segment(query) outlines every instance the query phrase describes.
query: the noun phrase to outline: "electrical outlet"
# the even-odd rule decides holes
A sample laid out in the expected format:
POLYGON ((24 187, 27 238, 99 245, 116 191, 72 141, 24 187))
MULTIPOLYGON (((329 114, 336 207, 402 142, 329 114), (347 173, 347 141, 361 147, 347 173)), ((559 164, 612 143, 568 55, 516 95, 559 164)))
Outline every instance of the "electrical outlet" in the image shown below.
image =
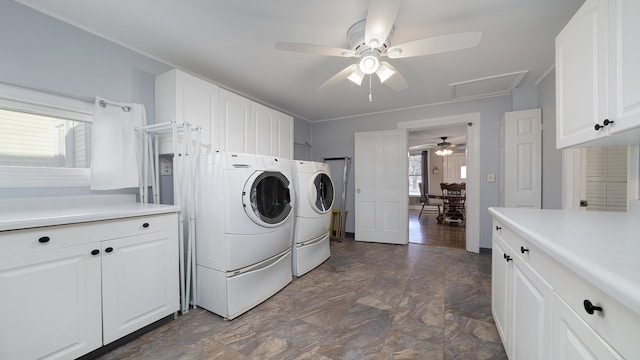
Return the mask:
POLYGON ((488 173, 486 177, 486 181, 489 183, 494 183, 495 181, 495 174, 493 173, 488 173))
POLYGON ((161 159, 160 162, 160 172, 162 176, 171 176, 172 174, 172 162, 168 160, 161 159))

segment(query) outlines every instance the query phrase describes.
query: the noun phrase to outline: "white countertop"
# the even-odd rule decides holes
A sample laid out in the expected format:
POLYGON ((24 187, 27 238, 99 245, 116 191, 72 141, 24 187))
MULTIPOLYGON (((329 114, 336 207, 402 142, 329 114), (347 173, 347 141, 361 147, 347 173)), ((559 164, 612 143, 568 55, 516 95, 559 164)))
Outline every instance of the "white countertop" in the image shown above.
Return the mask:
POLYGON ((88 196, 52 197, 40 198, 0 199, 0 231, 21 229, 57 225, 95 221, 176 212, 180 210, 178 206, 135 203, 135 195, 92 195, 88 196))
POLYGON ((496 218, 508 226, 516 233, 524 238, 559 262, 640 315, 640 214, 605 212, 570 211, 515 208, 489 208, 489 212, 496 218))

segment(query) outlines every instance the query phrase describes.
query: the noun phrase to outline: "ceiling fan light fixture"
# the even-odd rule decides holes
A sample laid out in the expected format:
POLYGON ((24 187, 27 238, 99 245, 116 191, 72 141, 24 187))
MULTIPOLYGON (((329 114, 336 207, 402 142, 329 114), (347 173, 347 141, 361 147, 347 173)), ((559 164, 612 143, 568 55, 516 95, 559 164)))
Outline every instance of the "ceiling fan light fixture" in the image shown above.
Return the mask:
POLYGON ((379 58, 379 52, 375 50, 368 50, 363 53, 360 61, 358 65, 360 70, 363 73, 368 75, 375 73, 378 69, 380 65, 379 58))
POLYGON ((346 78, 351 81, 359 86, 360 86, 365 75, 359 68, 360 67, 356 67, 355 70, 346 78))
POLYGON ((395 74, 395 71, 385 64, 381 63, 379 66, 378 70, 376 72, 379 78, 381 83, 383 83, 388 79, 395 74))
POLYGON ((435 151, 436 155, 441 156, 447 156, 452 154, 454 152, 450 149, 439 149, 435 151))

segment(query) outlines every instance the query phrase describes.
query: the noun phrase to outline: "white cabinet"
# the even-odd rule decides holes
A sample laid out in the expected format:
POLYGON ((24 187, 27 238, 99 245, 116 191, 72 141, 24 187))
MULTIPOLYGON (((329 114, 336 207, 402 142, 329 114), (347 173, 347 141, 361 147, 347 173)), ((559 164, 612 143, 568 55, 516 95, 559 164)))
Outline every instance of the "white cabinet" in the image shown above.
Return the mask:
POLYGON ((552 354, 551 359, 593 360, 623 359, 615 350, 571 309, 559 296, 555 295, 553 305, 554 316, 553 317, 553 330, 552 334, 553 342, 552 354))
POLYGON ((556 38, 556 95, 557 147, 562 148, 584 144, 585 146, 635 144, 640 143, 640 69, 637 65, 640 61, 640 51, 636 44, 635 38, 640 31, 640 22, 636 21, 640 13, 640 3, 635 0, 587 0, 556 38))
POLYGON ((78 357, 111 342, 177 311, 179 307, 177 213, 165 214, 0 232, 0 342, 0 359, 66 359, 78 357))
POLYGON ((259 104, 252 102, 251 107, 251 116, 253 127, 253 137, 255 144, 255 154, 269 155, 288 159, 292 159, 293 153, 293 118, 280 112, 259 104))
MULTIPOLYGON (((100 263, 100 255, 90 255, 96 248, 96 244, 84 244, 52 250, 36 252, 0 259, 0 349, 0 359, 66 359, 75 358, 102 346, 100 263)), ((3 235, 1 249, 5 247, 7 239, 3 235)))
POLYGON ((507 354, 512 359, 549 359, 550 341, 548 335, 551 330, 551 319, 552 289, 527 263, 530 251, 537 251, 529 245, 510 236, 508 231, 504 241, 501 235, 504 229, 502 224, 496 223, 493 242, 492 277, 492 312, 507 354))
POLYGON ((251 115, 251 101, 241 96, 221 88, 219 93, 220 125, 219 131, 221 136, 221 151, 248 153, 254 153, 255 149, 254 142, 250 139, 254 131, 252 126, 251 115))
POLYGON ((177 311, 179 307, 179 299, 177 291, 178 277, 178 248, 176 238, 176 229, 172 229, 102 242, 103 337, 105 345, 177 311))
MULTIPOLYGON (((612 359, 635 358, 640 352, 637 336, 640 331, 640 316, 595 286, 589 281, 573 272, 537 247, 535 242, 518 234, 498 219, 494 219, 492 259, 492 314, 509 359, 612 359), (589 306, 594 306, 594 311, 589 311, 589 306)), ((563 240, 546 237, 544 241, 559 242, 563 240)), ((517 227, 520 231, 528 233, 530 229, 517 227)), ((536 220, 535 225, 542 224, 536 220)))
MULTIPOLYGON (((155 101, 156 123, 172 121, 179 123, 187 122, 201 127, 201 153, 212 153, 218 151, 236 152, 269 155, 290 159, 293 157, 293 117, 255 102, 203 80, 174 69, 156 77, 155 90, 155 101)), ((160 154, 173 153, 172 135, 160 135, 160 154)))
MULTIPOLYGON (((215 152, 220 149, 220 139, 217 130, 219 126, 218 119, 218 94, 219 90, 218 86, 175 69, 157 76, 155 82, 155 123, 161 123, 173 121, 179 124, 184 123, 190 123, 193 127, 200 126, 201 153, 215 152)), ((159 150, 161 154, 173 153, 173 142, 171 134, 162 134, 160 138, 159 150)), ((180 136, 178 150, 182 149, 182 136, 180 136)), ((195 133, 191 142, 195 145, 195 133)))

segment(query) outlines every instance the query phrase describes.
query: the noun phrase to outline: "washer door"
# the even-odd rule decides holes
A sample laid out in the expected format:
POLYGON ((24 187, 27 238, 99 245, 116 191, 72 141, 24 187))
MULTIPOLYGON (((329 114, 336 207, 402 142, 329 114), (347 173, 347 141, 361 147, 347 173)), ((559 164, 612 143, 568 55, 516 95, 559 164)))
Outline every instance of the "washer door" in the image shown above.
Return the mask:
POLYGON ((286 220, 292 212, 291 200, 289 187, 290 183, 286 176, 279 172, 264 171, 262 172, 255 172, 249 179, 245 185, 243 193, 243 207, 249 218, 257 224, 266 227, 276 227, 286 220))
POLYGON ((317 212, 321 214, 327 213, 331 210, 334 200, 334 188, 333 183, 329 175, 323 172, 318 172, 313 178, 309 190, 309 200, 312 208, 317 212))

